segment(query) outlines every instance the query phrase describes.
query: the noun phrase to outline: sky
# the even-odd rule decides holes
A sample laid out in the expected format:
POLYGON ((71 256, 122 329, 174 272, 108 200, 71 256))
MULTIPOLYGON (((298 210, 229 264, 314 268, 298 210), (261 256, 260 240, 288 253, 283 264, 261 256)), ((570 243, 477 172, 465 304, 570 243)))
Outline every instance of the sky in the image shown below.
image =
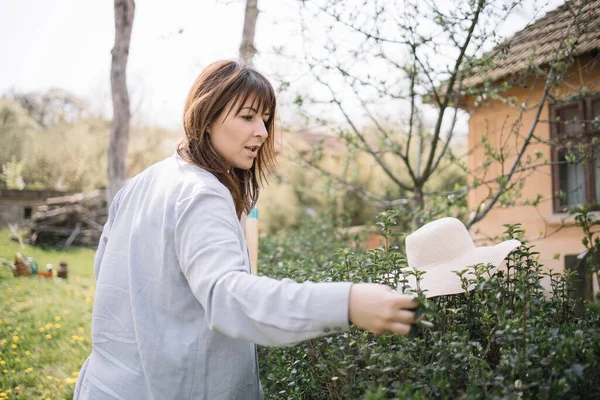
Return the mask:
MULTIPOLYGON (((113 0, 0 0, 0 95, 10 90, 25 91, 41 91, 54 87, 60 87, 89 99, 92 107, 105 108, 110 99, 110 74, 111 52, 114 42, 114 15, 113 0)), ((242 1, 188 0, 138 0, 136 5, 127 76, 133 111, 142 111, 147 122, 171 126, 178 124, 187 91, 202 68, 216 59, 231 59, 237 57, 243 23, 244 5, 242 1)), ((286 9, 278 9, 278 1, 263 0, 261 19, 266 21, 274 14, 286 16, 286 9)), ((278 24, 270 23, 270 31, 276 30, 278 24)), ((261 32, 257 32, 257 42, 261 32)))
MULTIPOLYGON (((68 90, 88 100, 92 109, 106 114, 110 114, 110 53, 114 43, 114 2, 110 0, 0 0, 0 95, 12 91, 41 91, 56 87, 68 90)), ((137 0, 127 76, 133 114, 146 122, 176 129, 180 123, 183 105, 190 86, 202 68, 214 60, 236 58, 241 37, 245 2, 240 0, 137 0)), ((260 53, 267 54, 275 47, 280 46, 302 47, 297 34, 297 0, 259 0, 260 14, 257 27, 256 43, 260 53)), ((507 33, 521 29, 530 21, 531 14, 525 6, 506 26, 507 33)), ((546 0, 544 10, 555 8, 563 0, 546 0)), ((264 65, 266 71, 273 66, 264 65)), ((261 69, 260 58, 257 67, 261 69)))

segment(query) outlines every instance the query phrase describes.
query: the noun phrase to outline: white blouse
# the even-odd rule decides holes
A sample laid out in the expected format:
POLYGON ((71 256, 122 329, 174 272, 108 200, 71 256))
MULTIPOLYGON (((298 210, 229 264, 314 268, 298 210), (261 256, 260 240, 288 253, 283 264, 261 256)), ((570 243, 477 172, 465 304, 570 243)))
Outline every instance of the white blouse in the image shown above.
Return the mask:
POLYGON ((92 352, 82 367, 75 390, 74 400, 95 399, 149 400, 186 399, 259 399, 263 397, 258 375, 255 343, 266 346, 289 346, 305 340, 348 329, 348 305, 351 283, 297 283, 289 279, 279 280, 251 275, 247 247, 230 192, 211 173, 185 162, 177 156, 172 156, 152 166, 128 182, 114 198, 96 255, 94 269, 97 282, 92 321, 92 352))

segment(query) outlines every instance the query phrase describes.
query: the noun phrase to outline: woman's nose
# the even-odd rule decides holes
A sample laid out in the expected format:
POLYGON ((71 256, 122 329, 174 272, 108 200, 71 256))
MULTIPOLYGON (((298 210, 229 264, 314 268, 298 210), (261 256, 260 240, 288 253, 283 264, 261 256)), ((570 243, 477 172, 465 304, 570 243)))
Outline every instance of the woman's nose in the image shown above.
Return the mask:
POLYGON ((260 120, 260 122, 258 122, 256 127, 255 130, 255 136, 265 139, 268 137, 268 133, 267 128, 265 125, 264 121, 260 120))

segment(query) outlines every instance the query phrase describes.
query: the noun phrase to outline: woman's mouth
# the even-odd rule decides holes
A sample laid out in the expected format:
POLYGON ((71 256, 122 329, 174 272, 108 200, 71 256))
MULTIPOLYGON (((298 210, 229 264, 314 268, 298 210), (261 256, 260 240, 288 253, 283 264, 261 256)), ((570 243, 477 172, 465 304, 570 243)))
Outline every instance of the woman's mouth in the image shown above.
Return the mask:
POLYGON ((252 157, 257 157, 259 148, 261 146, 246 146, 245 148, 252 157))

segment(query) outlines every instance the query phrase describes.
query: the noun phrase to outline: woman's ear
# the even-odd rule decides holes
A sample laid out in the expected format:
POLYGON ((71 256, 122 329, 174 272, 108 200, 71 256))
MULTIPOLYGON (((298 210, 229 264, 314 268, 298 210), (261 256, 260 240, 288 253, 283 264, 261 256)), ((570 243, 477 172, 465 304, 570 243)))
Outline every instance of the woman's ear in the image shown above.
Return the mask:
POLYGON ((210 133, 211 128, 209 123, 206 127, 206 132, 209 133, 210 133))

